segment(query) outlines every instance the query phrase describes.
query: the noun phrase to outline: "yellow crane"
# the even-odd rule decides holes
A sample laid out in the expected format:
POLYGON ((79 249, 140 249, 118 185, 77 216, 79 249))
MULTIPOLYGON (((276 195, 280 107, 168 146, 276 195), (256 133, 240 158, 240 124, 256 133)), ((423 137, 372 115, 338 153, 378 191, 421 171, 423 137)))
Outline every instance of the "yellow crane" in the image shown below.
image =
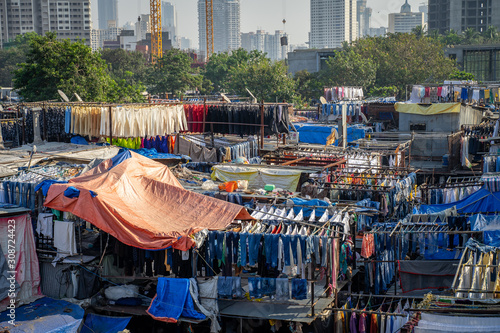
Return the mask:
POLYGON ((158 59, 162 58, 163 53, 162 50, 162 37, 161 14, 161 0, 150 0, 150 11, 151 33, 151 46, 152 62, 155 63, 158 59))
POLYGON ((214 47, 213 24, 213 0, 205 0, 206 22, 206 57, 205 61, 207 61, 214 52, 214 47))

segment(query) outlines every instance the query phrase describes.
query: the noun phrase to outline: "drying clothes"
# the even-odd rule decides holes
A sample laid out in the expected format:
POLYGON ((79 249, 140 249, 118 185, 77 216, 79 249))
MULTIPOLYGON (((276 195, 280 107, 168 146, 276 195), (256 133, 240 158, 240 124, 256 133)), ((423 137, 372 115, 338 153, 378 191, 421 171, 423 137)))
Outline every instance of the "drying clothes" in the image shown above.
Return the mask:
POLYGON ((249 295, 253 298, 262 298, 262 280, 261 278, 253 277, 249 277, 248 280, 249 295))
POLYGON ((205 147, 200 146, 195 143, 185 139, 182 137, 180 137, 176 140, 174 150, 176 154, 181 154, 190 156, 193 162, 217 162, 217 153, 216 149, 209 149, 205 147))
POLYGON ((53 236, 53 214, 51 213, 41 213, 38 215, 37 228, 37 233, 52 238, 53 236))
POLYGON ((300 300, 305 299, 307 298, 308 288, 306 279, 292 279, 292 299, 300 300))
POLYGON ((276 281, 276 299, 279 300, 286 300, 290 299, 290 297, 289 282, 287 278, 277 278, 276 281))
POLYGON ((217 295, 217 277, 210 280, 205 280, 198 282, 195 278, 190 278, 190 284, 189 288, 191 296, 198 309, 206 316, 211 320, 211 333, 219 332, 221 329, 220 325, 217 319, 217 315, 219 314, 218 303, 216 299, 217 295))
POLYGON ((60 258, 77 254, 74 222, 64 221, 54 221, 54 247, 56 247, 58 251, 57 255, 56 260, 60 258))
POLYGON ((203 320, 207 317, 194 309, 193 298, 189 292, 190 280, 188 279, 176 278, 158 278, 157 292, 148 309, 147 308, 147 313, 156 320, 172 323, 176 323, 179 317, 193 318, 199 320, 203 320))

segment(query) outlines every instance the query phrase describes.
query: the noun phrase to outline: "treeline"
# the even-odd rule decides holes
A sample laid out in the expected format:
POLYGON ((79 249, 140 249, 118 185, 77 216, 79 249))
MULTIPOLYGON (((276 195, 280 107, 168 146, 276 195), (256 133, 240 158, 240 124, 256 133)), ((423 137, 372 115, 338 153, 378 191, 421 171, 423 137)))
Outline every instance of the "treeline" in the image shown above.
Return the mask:
POLYGON ((20 36, 7 48, 0 50, 0 86, 14 86, 25 101, 59 100, 58 88, 69 95, 76 93, 86 101, 103 102, 141 102, 146 100, 146 94, 167 94, 179 97, 189 90, 205 94, 223 93, 249 97, 249 90, 260 101, 274 102, 284 100, 302 106, 310 103, 323 95, 323 86, 363 86, 366 95, 381 96, 403 96, 407 85, 419 83, 439 83, 446 79, 473 78, 470 74, 459 72, 453 60, 445 58, 442 40, 415 30, 412 34, 389 34, 384 37, 367 37, 343 46, 326 64, 325 68, 315 74, 303 71, 290 75, 285 61, 272 61, 262 52, 239 49, 228 53, 214 54, 204 66, 196 65, 188 54, 176 49, 166 51, 161 59, 152 66, 141 52, 129 52, 119 49, 94 52, 82 42, 72 43, 68 40, 58 40, 53 32, 43 36, 32 33, 20 36))

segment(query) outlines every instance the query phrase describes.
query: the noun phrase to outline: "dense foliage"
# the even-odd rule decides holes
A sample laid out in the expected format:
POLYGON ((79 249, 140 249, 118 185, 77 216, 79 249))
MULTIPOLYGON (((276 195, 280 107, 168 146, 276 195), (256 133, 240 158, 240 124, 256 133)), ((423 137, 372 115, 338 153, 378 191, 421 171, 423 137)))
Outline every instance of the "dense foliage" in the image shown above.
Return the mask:
POLYGON ((167 94, 179 97, 188 91, 197 91, 203 94, 224 93, 250 97, 249 91, 260 101, 272 102, 286 100, 302 105, 318 99, 323 93, 323 86, 362 86, 367 96, 404 96, 407 86, 418 83, 439 83, 446 79, 474 79, 472 74, 459 71, 453 61, 444 55, 444 46, 451 44, 476 44, 500 42, 500 33, 492 26, 482 33, 470 29, 461 34, 451 31, 441 36, 435 31, 426 32, 420 27, 416 27, 411 34, 389 34, 383 37, 366 37, 345 45, 326 62, 326 68, 317 73, 299 71, 292 78, 284 61, 271 61, 264 53, 257 51, 248 52, 242 49, 213 55, 205 65, 194 64, 189 55, 177 49, 165 51, 163 58, 152 66, 142 53, 120 50, 103 50, 94 53, 82 42, 73 43, 68 40, 58 40, 53 32, 41 37, 34 33, 19 36, 0 51, 0 86, 14 86, 25 100, 32 101, 59 99, 57 88, 70 96, 77 92, 85 101, 128 102, 145 101, 145 91, 151 94, 167 94))

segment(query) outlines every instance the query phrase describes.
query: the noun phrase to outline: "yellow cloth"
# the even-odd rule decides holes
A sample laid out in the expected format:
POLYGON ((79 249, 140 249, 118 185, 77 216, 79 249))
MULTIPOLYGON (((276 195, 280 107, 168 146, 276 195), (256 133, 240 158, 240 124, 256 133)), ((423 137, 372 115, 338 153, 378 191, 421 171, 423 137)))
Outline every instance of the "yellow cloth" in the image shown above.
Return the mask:
POLYGON ((460 103, 446 103, 432 104, 428 106, 427 105, 415 104, 396 103, 395 106, 396 111, 402 113, 414 114, 427 115, 432 115, 448 113, 460 113, 460 103))

